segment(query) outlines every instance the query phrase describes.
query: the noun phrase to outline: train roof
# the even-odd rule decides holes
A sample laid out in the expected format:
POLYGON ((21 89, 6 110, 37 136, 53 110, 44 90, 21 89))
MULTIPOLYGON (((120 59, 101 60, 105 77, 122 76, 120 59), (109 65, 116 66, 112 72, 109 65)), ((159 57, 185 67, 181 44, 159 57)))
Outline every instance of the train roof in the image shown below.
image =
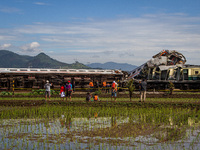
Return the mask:
POLYGON ((58 74, 56 73, 61 74, 123 74, 121 70, 109 70, 93 69, 58 69, 36 68, 0 68, 0 73, 29 73, 27 74, 34 73, 32 74, 38 73, 42 73, 40 74, 44 73, 47 74, 45 73, 58 74))

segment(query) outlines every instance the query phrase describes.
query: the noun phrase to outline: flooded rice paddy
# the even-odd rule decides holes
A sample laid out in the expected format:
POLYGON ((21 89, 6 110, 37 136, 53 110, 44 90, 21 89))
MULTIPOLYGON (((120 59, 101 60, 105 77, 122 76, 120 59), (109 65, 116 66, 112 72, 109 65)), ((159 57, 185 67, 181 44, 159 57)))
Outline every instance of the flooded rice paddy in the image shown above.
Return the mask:
POLYGON ((183 149, 198 149, 200 146, 200 110, 185 108, 181 108, 161 107, 157 108, 139 107, 107 107, 59 106, 45 105, 47 106, 33 107, 0 107, 0 147, 3 149, 70 149, 109 149, 113 150, 136 149, 183 149))

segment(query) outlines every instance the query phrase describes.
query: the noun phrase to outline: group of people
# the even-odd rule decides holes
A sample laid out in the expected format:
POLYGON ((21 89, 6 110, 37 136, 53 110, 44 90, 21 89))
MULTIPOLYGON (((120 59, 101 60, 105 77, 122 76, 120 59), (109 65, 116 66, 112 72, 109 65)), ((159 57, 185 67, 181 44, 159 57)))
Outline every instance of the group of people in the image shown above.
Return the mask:
MULTIPOLYGON (((69 80, 66 84, 62 84, 60 88, 60 92, 61 100, 65 101, 64 100, 64 98, 66 98, 66 102, 68 98, 69 98, 71 102, 71 97, 73 90, 73 89, 72 85, 70 81, 69 80)), ((141 83, 140 81, 139 87, 140 91, 140 102, 145 101, 146 99, 146 93, 147 83, 145 79, 143 79, 141 83)), ((117 97, 118 84, 114 81, 113 80, 111 87, 111 102, 113 99, 113 97, 115 102, 117 97)), ((50 99, 51 94, 50 91, 50 87, 52 86, 52 82, 51 85, 47 79, 45 86, 43 87, 46 89, 45 92, 45 97, 47 101, 47 97, 49 97, 49 101, 50 99)), ((86 97, 86 101, 92 101, 92 97, 93 99, 93 101, 100 101, 99 98, 100 97, 96 94, 93 95, 95 96, 92 96, 91 91, 87 93, 86 97)), ((90 83, 90 88, 93 88, 93 83, 90 83)), ((106 83, 104 81, 103 86, 107 87, 106 86, 106 83)))
MULTIPOLYGON (((66 102, 68 98, 69 98, 71 102, 71 97, 73 90, 73 89, 72 85, 70 81, 69 80, 66 84, 62 84, 60 88, 60 92, 61 100, 65 101, 64 100, 64 98, 66 98, 66 102)), ((45 98, 47 102, 47 97, 49 97, 49 101, 51 96, 50 87, 52 86, 52 82, 51 85, 47 79, 45 86, 44 85, 45 91, 45 98)))
MULTIPOLYGON (((87 102, 94 101, 100 101, 98 96, 95 92, 94 96, 92 96, 92 94, 91 93, 93 89, 93 83, 91 82, 89 83, 90 87, 90 92, 88 92, 86 96, 86 100, 87 102), (93 101, 92 98, 92 97, 93 97, 93 101)), ((117 95, 117 89, 118 85, 114 80, 111 87, 111 101, 112 101, 114 97, 114 101, 116 101, 117 95)), ((103 89, 107 90, 107 87, 106 89, 107 85, 105 80, 103 83, 103 89)))
POLYGON ((98 94, 94 94, 94 96, 92 96, 92 95, 89 91, 86 96, 86 102, 89 102, 94 101, 95 102, 100 101, 99 98, 98 94))
MULTIPOLYGON (((110 89, 110 84, 108 82, 104 81, 103 80, 102 87, 102 91, 106 93, 109 93, 110 89)), ((91 81, 90 83, 89 81, 90 92, 96 91, 95 90, 95 88, 93 87, 99 88, 99 83, 97 80, 95 84, 91 81)))

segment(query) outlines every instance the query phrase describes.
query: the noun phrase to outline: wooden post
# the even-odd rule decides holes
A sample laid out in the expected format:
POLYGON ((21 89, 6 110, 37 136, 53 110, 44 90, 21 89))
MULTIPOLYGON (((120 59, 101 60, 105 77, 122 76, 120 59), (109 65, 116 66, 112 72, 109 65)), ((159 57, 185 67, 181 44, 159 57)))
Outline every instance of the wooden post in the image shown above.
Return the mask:
POLYGON ((13 88, 12 86, 13 92, 13 96, 14 94, 14 83, 15 81, 13 79, 13 88))

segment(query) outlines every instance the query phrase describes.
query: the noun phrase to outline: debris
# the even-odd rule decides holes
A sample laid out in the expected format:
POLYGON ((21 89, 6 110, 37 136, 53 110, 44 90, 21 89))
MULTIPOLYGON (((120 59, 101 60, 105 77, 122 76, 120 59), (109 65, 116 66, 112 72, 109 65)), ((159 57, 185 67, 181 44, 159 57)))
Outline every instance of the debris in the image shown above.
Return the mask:
POLYGON ((174 50, 164 50, 153 56, 152 55, 152 59, 151 59, 142 65, 133 70, 129 73, 129 75, 128 79, 135 78, 143 78, 147 77, 149 70, 150 69, 154 69, 154 72, 156 72, 156 68, 159 67, 159 70, 168 70, 170 68, 174 68, 178 66, 183 66, 185 64, 186 60, 186 58, 180 53, 174 50))

